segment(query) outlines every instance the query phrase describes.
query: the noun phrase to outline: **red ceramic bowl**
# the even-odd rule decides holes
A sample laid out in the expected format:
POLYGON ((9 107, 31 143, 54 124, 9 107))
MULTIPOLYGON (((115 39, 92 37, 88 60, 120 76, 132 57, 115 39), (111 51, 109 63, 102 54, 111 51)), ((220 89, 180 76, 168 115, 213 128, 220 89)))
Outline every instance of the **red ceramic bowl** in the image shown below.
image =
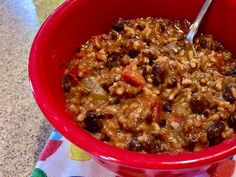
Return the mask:
MULTIPOLYGON (((105 167, 124 176, 162 176, 174 175, 192 172, 196 172, 207 169, 212 165, 235 154, 236 152, 236 138, 224 142, 216 146, 197 152, 178 155, 163 155, 143 154, 124 150, 105 144, 94 138, 77 126, 72 117, 65 109, 65 102, 61 85, 63 75, 63 71, 70 60, 75 53, 78 46, 87 40, 93 35, 97 35, 106 32, 110 28, 112 23, 120 17, 127 19, 132 18, 152 16, 153 17, 165 17, 175 19, 179 19, 186 18, 192 21, 196 16, 204 1, 205 0, 101 0, 97 1, 93 0, 68 0, 58 8, 48 18, 42 26, 36 36, 31 49, 29 64, 29 75, 32 86, 33 93, 38 104, 42 111, 53 126, 57 129, 69 140, 91 154, 96 161, 105 167)), ((217 40, 221 41, 227 49, 236 54, 236 2, 233 0, 214 0, 209 12, 202 25, 202 32, 213 34, 217 40)))

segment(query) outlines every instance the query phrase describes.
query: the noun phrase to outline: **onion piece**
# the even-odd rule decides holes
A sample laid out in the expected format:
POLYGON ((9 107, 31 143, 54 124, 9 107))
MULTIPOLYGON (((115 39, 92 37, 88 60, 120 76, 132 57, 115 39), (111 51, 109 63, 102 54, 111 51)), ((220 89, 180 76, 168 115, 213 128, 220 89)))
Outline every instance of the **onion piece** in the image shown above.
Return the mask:
POLYGON ((97 81, 95 77, 88 77, 84 79, 83 78, 82 83, 86 88, 87 89, 90 91, 90 94, 92 98, 100 100, 104 100, 108 99, 108 96, 106 92, 100 85, 97 81))

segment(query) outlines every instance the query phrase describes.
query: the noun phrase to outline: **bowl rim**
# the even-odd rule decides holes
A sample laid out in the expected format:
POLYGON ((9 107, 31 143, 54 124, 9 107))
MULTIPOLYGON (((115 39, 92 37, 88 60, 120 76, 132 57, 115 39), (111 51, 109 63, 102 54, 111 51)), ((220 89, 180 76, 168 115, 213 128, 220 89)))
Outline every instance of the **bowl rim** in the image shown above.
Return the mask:
POLYGON ((32 44, 29 56, 28 71, 29 80, 32 92, 38 105, 48 120, 59 132, 70 141, 85 150, 93 156, 97 156, 102 160, 108 160, 111 162, 117 163, 136 168, 147 169, 170 170, 193 168, 198 166, 207 165, 217 162, 230 157, 236 153, 236 137, 234 136, 231 140, 227 140, 215 146, 200 151, 174 155, 166 154, 145 154, 121 149, 104 143, 96 139, 81 129, 70 124, 68 124, 52 105, 49 104, 49 100, 44 93, 43 88, 40 84, 37 78, 37 61, 38 51, 44 42, 46 42, 45 35, 52 31, 54 26, 58 25, 62 16, 76 3, 81 6, 87 1, 67 0, 58 7, 54 11, 46 20, 42 25, 38 31, 32 44))

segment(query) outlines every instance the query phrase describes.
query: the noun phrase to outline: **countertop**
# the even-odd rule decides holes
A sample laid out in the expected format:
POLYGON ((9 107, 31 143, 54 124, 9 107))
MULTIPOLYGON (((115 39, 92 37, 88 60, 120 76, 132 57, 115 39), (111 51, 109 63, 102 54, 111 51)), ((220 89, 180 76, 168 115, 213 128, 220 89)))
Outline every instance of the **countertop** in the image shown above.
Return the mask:
POLYGON ((41 23, 44 19, 55 7, 61 0, 1 0, 0 7, 0 79, 1 77, 0 86, 0 177, 23 177, 30 176, 32 170, 42 149, 43 148, 52 128, 42 114, 35 101, 31 92, 28 77, 28 57, 31 44, 38 29, 41 23))

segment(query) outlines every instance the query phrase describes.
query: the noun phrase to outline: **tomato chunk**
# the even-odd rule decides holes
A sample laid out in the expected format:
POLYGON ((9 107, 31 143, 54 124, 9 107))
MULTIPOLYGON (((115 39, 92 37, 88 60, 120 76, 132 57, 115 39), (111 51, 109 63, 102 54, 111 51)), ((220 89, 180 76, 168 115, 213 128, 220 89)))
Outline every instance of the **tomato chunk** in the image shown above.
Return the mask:
POLYGON ((144 77, 140 74, 134 69, 133 70, 131 66, 127 66, 122 73, 122 79, 128 83, 136 87, 143 87, 145 85, 145 81, 144 77))

